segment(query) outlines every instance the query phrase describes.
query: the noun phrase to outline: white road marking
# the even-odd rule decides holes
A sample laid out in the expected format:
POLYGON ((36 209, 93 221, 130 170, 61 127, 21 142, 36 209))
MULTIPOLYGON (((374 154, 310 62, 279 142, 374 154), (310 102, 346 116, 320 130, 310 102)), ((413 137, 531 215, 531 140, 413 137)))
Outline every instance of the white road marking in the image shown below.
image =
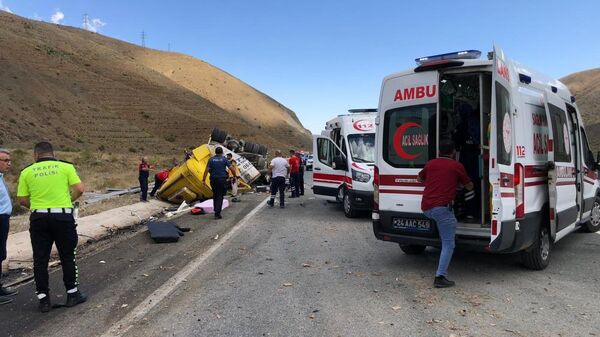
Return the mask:
POLYGON ((202 254, 190 262, 176 274, 168 280, 145 299, 136 307, 124 317, 113 325, 101 336, 104 337, 115 337, 122 336, 132 328, 135 323, 139 322, 157 305, 174 291, 186 279, 199 270, 199 267, 222 247, 242 228, 248 223, 249 219, 253 217, 266 203, 269 198, 267 197, 249 213, 227 233, 220 238, 219 242, 214 245, 202 254))

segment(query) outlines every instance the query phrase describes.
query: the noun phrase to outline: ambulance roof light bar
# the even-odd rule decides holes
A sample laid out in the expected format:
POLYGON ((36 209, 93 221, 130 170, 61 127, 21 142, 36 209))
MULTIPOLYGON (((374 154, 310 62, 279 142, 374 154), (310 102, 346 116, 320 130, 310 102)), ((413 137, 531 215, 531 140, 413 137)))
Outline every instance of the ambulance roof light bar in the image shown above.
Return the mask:
POLYGON ((465 50, 461 51, 436 55, 430 56, 422 57, 415 59, 417 65, 422 65, 426 63, 431 62, 445 60, 449 60, 472 59, 478 59, 481 55, 481 51, 477 50, 465 50))
POLYGON ((348 112, 351 113, 370 113, 379 111, 376 109, 378 108, 366 108, 362 109, 349 109, 348 112))

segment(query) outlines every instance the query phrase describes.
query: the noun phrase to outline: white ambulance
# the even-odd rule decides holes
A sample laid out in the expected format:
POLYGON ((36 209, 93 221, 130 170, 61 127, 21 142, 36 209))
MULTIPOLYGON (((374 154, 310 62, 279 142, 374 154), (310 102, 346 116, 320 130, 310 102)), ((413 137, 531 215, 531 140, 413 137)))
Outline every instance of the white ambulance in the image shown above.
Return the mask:
POLYGON ((457 247, 463 246, 498 253, 521 252, 524 265, 533 269, 543 269, 548 265, 553 244, 568 234, 580 228, 592 233, 600 229, 600 204, 597 161, 593 158, 584 126, 573 97, 565 85, 505 57, 502 50, 495 47, 486 60, 479 59, 481 52, 472 50, 416 59, 417 68, 384 77, 380 97, 377 130, 373 227, 375 235, 380 240, 397 242, 406 254, 422 253, 426 246, 441 246, 435 224, 423 215, 420 207, 424 186, 415 179, 427 161, 437 157, 439 140, 452 139, 457 146, 457 157, 475 184, 475 206, 469 207, 459 190, 453 208, 458 221, 456 240, 457 247))
POLYGON ((325 130, 319 135, 313 135, 313 192, 317 197, 332 201, 342 202, 345 215, 349 217, 356 217, 360 211, 372 211, 373 193, 373 169, 375 157, 375 127, 376 109, 351 109, 348 114, 340 115, 326 123, 325 130))

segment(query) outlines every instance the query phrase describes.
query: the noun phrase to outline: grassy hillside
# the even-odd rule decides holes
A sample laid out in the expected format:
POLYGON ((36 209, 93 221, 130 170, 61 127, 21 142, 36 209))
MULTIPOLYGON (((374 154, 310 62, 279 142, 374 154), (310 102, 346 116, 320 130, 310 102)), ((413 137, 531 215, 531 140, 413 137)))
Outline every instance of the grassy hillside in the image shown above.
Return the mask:
POLYGON ((190 56, 147 49, 76 28, 50 24, 26 19, 0 11, 0 112, 0 146, 14 148, 31 148, 32 144, 41 140, 49 140, 59 149, 67 151, 97 151, 101 153, 150 153, 179 155, 184 147, 197 146, 207 140, 213 127, 218 127, 242 138, 273 147, 289 148, 310 147, 310 132, 303 127, 294 113, 271 98, 223 71, 190 56))
POLYGON ((586 125, 587 132, 591 146, 595 155, 600 149, 600 68, 584 71, 572 74, 561 79, 562 82, 566 84, 575 96, 577 105, 586 125))

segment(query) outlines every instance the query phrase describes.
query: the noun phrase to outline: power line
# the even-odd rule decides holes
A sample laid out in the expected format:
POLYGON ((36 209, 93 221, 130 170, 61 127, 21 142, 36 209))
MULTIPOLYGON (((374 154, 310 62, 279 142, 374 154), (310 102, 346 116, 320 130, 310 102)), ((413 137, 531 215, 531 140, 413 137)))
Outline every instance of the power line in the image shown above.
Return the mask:
POLYGON ((146 35, 145 31, 142 31, 141 36, 142 47, 145 48, 146 46, 146 39, 147 35, 146 35))
POLYGON ((87 13, 86 12, 83 16, 83 28, 89 31, 90 25, 89 17, 87 13))

